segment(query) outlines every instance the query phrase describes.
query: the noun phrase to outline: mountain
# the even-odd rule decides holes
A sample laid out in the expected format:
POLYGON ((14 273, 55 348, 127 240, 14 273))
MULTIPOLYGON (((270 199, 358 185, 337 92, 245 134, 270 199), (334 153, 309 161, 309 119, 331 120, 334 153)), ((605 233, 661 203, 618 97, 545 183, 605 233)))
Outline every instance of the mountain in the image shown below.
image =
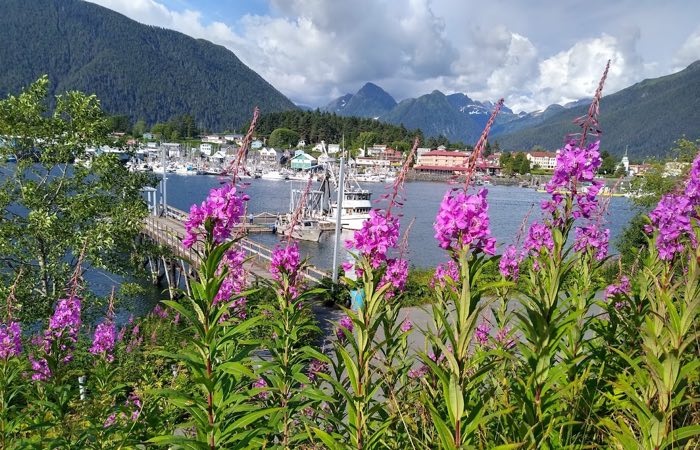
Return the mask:
MULTIPOLYGON (((408 128, 420 128, 428 138, 442 135, 453 141, 460 141, 473 144, 478 138, 493 110, 494 104, 489 102, 478 102, 461 93, 446 95, 439 91, 416 98, 409 98, 397 104, 391 96, 374 84, 368 83, 355 94, 347 94, 334 100, 324 107, 322 111, 331 112, 344 116, 354 116, 366 118, 374 118, 391 124, 402 125, 408 128)), ((505 123, 518 118, 509 108, 503 107, 496 123, 505 123)))
POLYGON ((348 93, 334 100, 327 105, 321 109, 321 111, 335 113, 339 115, 344 115, 343 111, 349 101, 353 98, 353 94, 348 93))
MULTIPOLYGON (((673 146, 673 142, 684 135, 691 140, 700 138, 700 67, 700 61, 696 61, 682 71, 663 77, 645 80, 601 99, 599 120, 603 133, 601 138, 602 148, 620 157, 628 146, 630 158, 640 160, 646 157, 666 155, 673 146)), ((588 105, 580 105, 556 111, 536 124, 527 123, 517 131, 495 130, 493 136, 503 149, 514 150, 529 149, 537 145, 554 150, 562 145, 565 134, 577 132, 578 128, 571 121, 586 114, 588 105)), ((509 126, 516 127, 522 125, 520 121, 533 119, 523 118, 511 122, 509 126)))
POLYGON ((471 120, 462 112, 451 104, 448 98, 441 92, 436 90, 431 93, 414 99, 407 99, 402 101, 392 110, 380 119, 386 122, 403 126, 407 128, 420 128, 426 137, 443 135, 453 141, 461 141, 471 143, 475 142, 482 130, 477 121, 471 120))
POLYGON ((335 100, 322 109, 323 111, 334 112, 342 116, 353 116, 367 118, 377 118, 384 115, 397 105, 394 98, 380 87, 372 83, 368 82, 355 94, 347 94, 335 100))
POLYGON ((128 115, 133 122, 142 118, 148 123, 163 122, 176 115, 189 114, 195 117, 198 126, 220 131, 237 129, 250 119, 254 106, 259 106, 262 112, 269 112, 295 109, 294 104, 239 60, 235 54, 223 47, 170 30, 140 24, 115 12, 91 3, 75 0, 3 0, 0 28, 0 59, 3 69, 0 73, 0 96, 16 93, 43 74, 49 74, 52 91, 79 90, 96 94, 107 113, 128 115))

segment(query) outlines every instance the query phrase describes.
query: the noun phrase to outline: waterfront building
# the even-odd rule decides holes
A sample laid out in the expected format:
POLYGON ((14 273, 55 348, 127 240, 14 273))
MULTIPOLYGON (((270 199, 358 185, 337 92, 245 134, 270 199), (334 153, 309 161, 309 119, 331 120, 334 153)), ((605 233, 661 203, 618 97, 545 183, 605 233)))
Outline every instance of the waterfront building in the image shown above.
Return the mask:
POLYGON ((291 169, 300 170, 307 170, 316 165, 317 163, 317 159, 301 150, 297 150, 293 156, 290 161, 290 165, 291 169))
POLYGON ((526 157, 530 163, 531 167, 539 166, 539 168, 544 169, 553 170, 556 166, 556 159, 558 152, 535 151, 525 152, 526 157))

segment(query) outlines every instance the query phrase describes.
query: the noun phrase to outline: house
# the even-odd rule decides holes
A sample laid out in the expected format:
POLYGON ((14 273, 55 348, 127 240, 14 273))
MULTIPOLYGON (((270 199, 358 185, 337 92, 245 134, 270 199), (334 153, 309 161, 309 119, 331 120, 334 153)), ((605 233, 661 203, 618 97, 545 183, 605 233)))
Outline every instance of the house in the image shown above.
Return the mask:
POLYGON ((143 134, 143 139, 146 140, 153 140, 154 138, 154 134, 149 132, 147 132, 143 134))
POLYGON ((539 168, 553 170, 556 166, 556 159, 558 152, 535 151, 525 152, 526 157, 530 163, 531 167, 539 166, 539 168))
POLYGON ((201 153, 207 156, 211 156, 213 151, 213 145, 210 143, 204 143, 200 144, 199 149, 201 153))
POLYGON ((306 143, 304 139, 300 139, 297 144, 297 148, 302 148, 306 146, 306 143))
POLYGON ((293 156, 290 161, 290 168, 297 170, 307 170, 316 165, 317 163, 317 159, 301 150, 297 150, 293 156))
POLYGON ((629 164, 628 171, 628 175, 631 176, 642 176, 648 172, 653 167, 649 164, 629 164))
POLYGON ((278 160, 278 155, 274 148, 262 148, 259 152, 261 162, 276 163, 278 160))
POLYGON ((257 139, 256 139, 251 142, 251 148, 254 149, 259 149, 263 148, 263 143, 261 140, 257 139))
POLYGON ((386 167, 393 166, 400 166, 403 161, 403 153, 394 149, 384 146, 378 147, 380 146, 374 146, 371 155, 368 148, 368 155, 363 155, 357 158, 357 165, 386 167))
POLYGON ((181 158, 182 154, 181 144, 177 143, 162 143, 160 148, 165 150, 167 156, 173 158, 181 158))

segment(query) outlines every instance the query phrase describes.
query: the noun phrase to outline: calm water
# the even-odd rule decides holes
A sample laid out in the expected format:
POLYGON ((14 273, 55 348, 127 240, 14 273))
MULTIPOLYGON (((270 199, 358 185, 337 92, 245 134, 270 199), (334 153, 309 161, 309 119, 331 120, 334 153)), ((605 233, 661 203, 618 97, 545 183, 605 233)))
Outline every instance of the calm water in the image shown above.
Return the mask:
MULTIPOLYGON (((413 266, 421 268, 433 267, 447 259, 444 251, 437 246, 432 226, 442 198, 450 186, 444 183, 432 182, 409 182, 405 187, 406 199, 403 208, 402 229, 414 220, 408 239, 408 256, 413 266)), ((524 218, 531 210, 530 221, 540 218, 539 203, 549 196, 530 189, 502 186, 488 186, 489 213, 492 233, 497 239, 500 247, 515 240, 524 218)), ((210 188, 221 185, 221 179, 211 176, 180 176, 168 174, 168 204, 187 211, 191 204, 200 202, 205 199, 210 188)), ((288 210, 290 191, 293 182, 255 179, 245 189, 251 198, 248 207, 255 214, 262 212, 283 212, 288 210)), ((319 268, 330 269, 332 265, 334 240, 333 233, 323 233, 319 243, 300 241, 300 250, 319 268)), ((625 197, 609 198, 611 202, 607 218, 612 244, 633 215, 631 204, 625 197)), ((272 247, 280 241, 278 235, 271 234, 251 234, 250 238, 272 247)), ((387 191, 389 185, 378 183, 366 183, 362 186, 372 191, 375 202, 387 191)), ((343 239, 350 238, 350 232, 343 232, 343 239)), ((300 185, 297 181, 294 188, 300 185)))

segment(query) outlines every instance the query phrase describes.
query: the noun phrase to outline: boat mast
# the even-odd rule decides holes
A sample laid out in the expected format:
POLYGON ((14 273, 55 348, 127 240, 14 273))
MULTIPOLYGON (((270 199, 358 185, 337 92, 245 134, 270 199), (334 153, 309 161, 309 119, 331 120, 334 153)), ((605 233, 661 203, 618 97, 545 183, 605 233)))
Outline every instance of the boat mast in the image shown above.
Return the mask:
POLYGON ((342 203, 344 192, 344 157, 341 156, 339 163, 340 164, 339 173, 339 181, 337 191, 336 221, 335 228, 335 237, 333 259, 333 266, 332 279, 333 283, 337 283, 338 279, 338 251, 340 246, 341 232, 342 203))

